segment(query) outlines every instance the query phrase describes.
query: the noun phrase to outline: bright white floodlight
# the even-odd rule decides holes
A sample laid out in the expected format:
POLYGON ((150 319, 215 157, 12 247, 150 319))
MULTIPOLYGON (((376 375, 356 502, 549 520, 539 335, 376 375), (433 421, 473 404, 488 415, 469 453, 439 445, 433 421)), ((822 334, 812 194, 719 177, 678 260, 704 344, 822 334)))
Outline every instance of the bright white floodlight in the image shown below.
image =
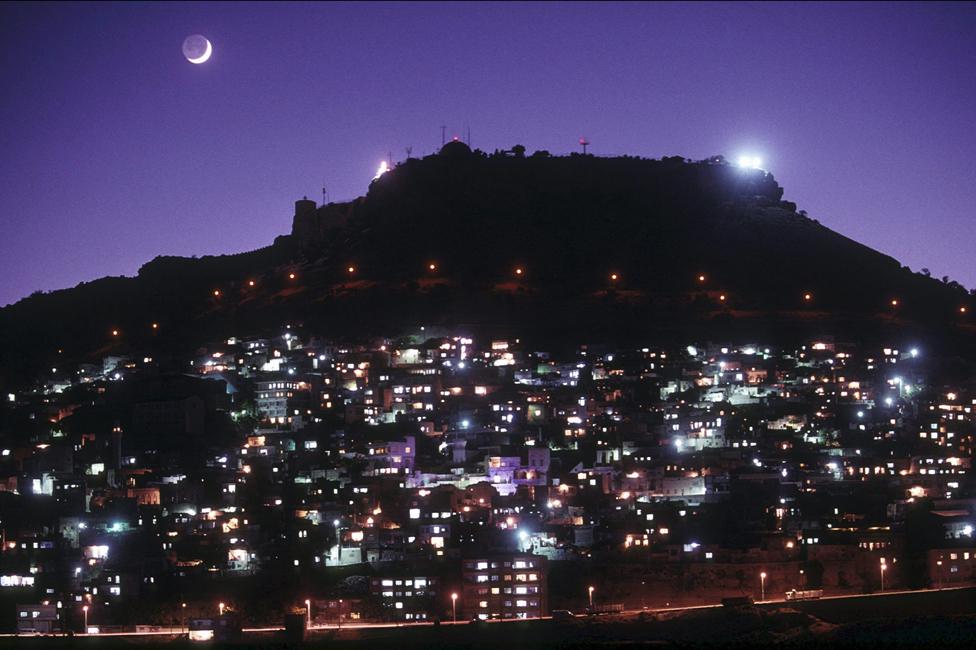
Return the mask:
POLYGON ((740 156, 738 160, 738 165, 743 168, 748 169, 760 169, 762 164, 761 158, 754 156, 740 156))

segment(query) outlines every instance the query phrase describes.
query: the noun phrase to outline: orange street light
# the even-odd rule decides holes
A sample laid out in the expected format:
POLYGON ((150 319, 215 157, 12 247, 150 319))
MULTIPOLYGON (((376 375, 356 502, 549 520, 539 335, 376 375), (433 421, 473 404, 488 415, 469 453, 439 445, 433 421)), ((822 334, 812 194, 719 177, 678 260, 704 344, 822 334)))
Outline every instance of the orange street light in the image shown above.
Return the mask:
POLYGON ((700 283, 704 283, 706 279, 706 277, 704 274, 700 274, 697 279, 700 283))
POLYGON ((311 604, 309 599, 306 599, 304 602, 306 606, 307 624, 307 628, 311 628, 310 607, 311 604))
POLYGON ((959 308, 959 312, 962 314, 963 314, 967 313, 967 308, 966 306, 962 306, 959 308))
POLYGON ((452 604, 452 609, 453 623, 456 624, 456 602, 458 598, 458 594, 456 592, 451 594, 452 604))
POLYGON ((764 571, 760 573, 761 583, 761 601, 765 601, 765 580, 768 574, 764 571))
POLYGON ((610 276, 610 280, 615 282, 616 281, 617 281, 619 277, 617 273, 611 273, 610 276))
POLYGON ((723 302, 726 301, 727 298, 725 294, 721 294, 719 297, 719 300, 723 302))
POLYGON ((356 270, 354 266, 350 265, 347 269, 347 271, 350 275, 351 274, 355 273, 356 270))
POLYGON ((222 616, 224 611, 225 605, 222 601, 218 605, 219 610, 219 614, 222 616))
POLYGON ((114 328, 111 332, 112 336, 116 337, 119 336, 119 330, 115 329, 114 328))
POLYGON ((249 280, 248 282, 248 286, 250 287, 254 287, 256 283, 255 282, 254 280, 249 280))
POLYGON ((589 598, 589 602, 590 608, 593 608, 593 594, 595 589, 593 586, 589 586, 588 589, 589 598))
POLYGON ((433 272, 437 270, 437 265, 434 263, 430 263, 428 266, 429 271, 433 272))
POLYGON ((219 290, 215 290, 214 289, 213 294, 215 297, 219 297, 220 296, 220 292, 219 290))
POLYGON ((808 302, 812 300, 812 294, 810 293, 805 293, 803 297, 805 301, 809 301, 808 302))
POLYGON ((88 631, 88 613, 89 609, 88 605, 84 605, 82 608, 84 613, 84 628, 86 635, 88 631))
POLYGON ((889 302, 892 307, 896 307, 900 304, 899 303, 898 299, 893 299, 889 302))
POLYGON ((515 269, 515 273, 518 277, 519 276, 523 275, 524 271, 522 267, 516 267, 515 269))
POLYGON ((154 330, 158 329, 159 326, 158 323, 154 322, 151 327, 152 327, 153 331, 154 330))

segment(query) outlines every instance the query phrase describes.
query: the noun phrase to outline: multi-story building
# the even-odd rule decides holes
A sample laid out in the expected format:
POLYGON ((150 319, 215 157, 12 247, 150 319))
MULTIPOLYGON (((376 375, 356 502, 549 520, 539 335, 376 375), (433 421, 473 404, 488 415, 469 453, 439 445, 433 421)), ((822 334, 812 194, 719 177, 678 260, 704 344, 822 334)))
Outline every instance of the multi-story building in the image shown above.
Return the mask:
POLYGON ((466 616, 483 620, 494 619, 539 618, 548 613, 547 583, 547 561, 544 557, 530 554, 511 554, 486 556, 464 560, 462 566, 463 596, 463 608, 466 616))
POLYGON ((307 409, 309 398, 309 384, 302 381, 276 380, 274 381, 262 381, 256 382, 256 404, 257 410, 261 417, 273 422, 282 423, 289 421, 292 416, 301 414, 307 409))
POLYGON ((435 576, 401 576, 381 575, 372 578, 370 591, 373 597, 377 599, 383 611, 384 618, 408 621, 422 621, 436 616, 438 608, 437 598, 439 591, 439 579, 435 576))

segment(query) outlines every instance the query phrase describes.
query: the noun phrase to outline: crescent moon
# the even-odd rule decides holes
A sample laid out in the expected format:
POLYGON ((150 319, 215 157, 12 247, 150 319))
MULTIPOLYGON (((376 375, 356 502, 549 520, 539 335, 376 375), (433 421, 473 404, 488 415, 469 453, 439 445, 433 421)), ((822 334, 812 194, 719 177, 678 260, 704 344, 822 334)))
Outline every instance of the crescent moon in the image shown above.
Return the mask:
POLYGON ((209 40, 205 38, 206 42, 206 50, 200 57, 196 58, 188 58, 188 61, 194 64, 201 64, 206 62, 210 57, 212 53, 212 46, 209 40))

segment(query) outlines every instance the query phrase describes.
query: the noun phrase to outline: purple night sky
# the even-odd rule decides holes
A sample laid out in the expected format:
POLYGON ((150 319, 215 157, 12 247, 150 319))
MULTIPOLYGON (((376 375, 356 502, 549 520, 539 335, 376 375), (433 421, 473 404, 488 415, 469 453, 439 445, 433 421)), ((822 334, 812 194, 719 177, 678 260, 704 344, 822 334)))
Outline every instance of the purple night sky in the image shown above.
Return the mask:
POLYGON ((529 151, 569 152, 582 134, 591 138, 591 152, 659 157, 757 154, 786 189, 786 197, 823 224, 919 268, 976 288, 976 173, 976 4, 661 4, 503 4, 166 4, 5 5, 0 8, 2 87, 0 91, 0 303, 107 275, 131 275, 154 256, 232 253, 264 246, 290 229, 293 201, 303 195, 320 200, 323 180, 333 200, 347 200, 364 192, 381 158, 433 153, 440 146, 441 124, 448 125, 448 137, 471 129, 473 145, 490 151, 522 142, 529 151), (214 42, 213 58, 195 67, 181 56, 183 38, 199 32, 214 42))

